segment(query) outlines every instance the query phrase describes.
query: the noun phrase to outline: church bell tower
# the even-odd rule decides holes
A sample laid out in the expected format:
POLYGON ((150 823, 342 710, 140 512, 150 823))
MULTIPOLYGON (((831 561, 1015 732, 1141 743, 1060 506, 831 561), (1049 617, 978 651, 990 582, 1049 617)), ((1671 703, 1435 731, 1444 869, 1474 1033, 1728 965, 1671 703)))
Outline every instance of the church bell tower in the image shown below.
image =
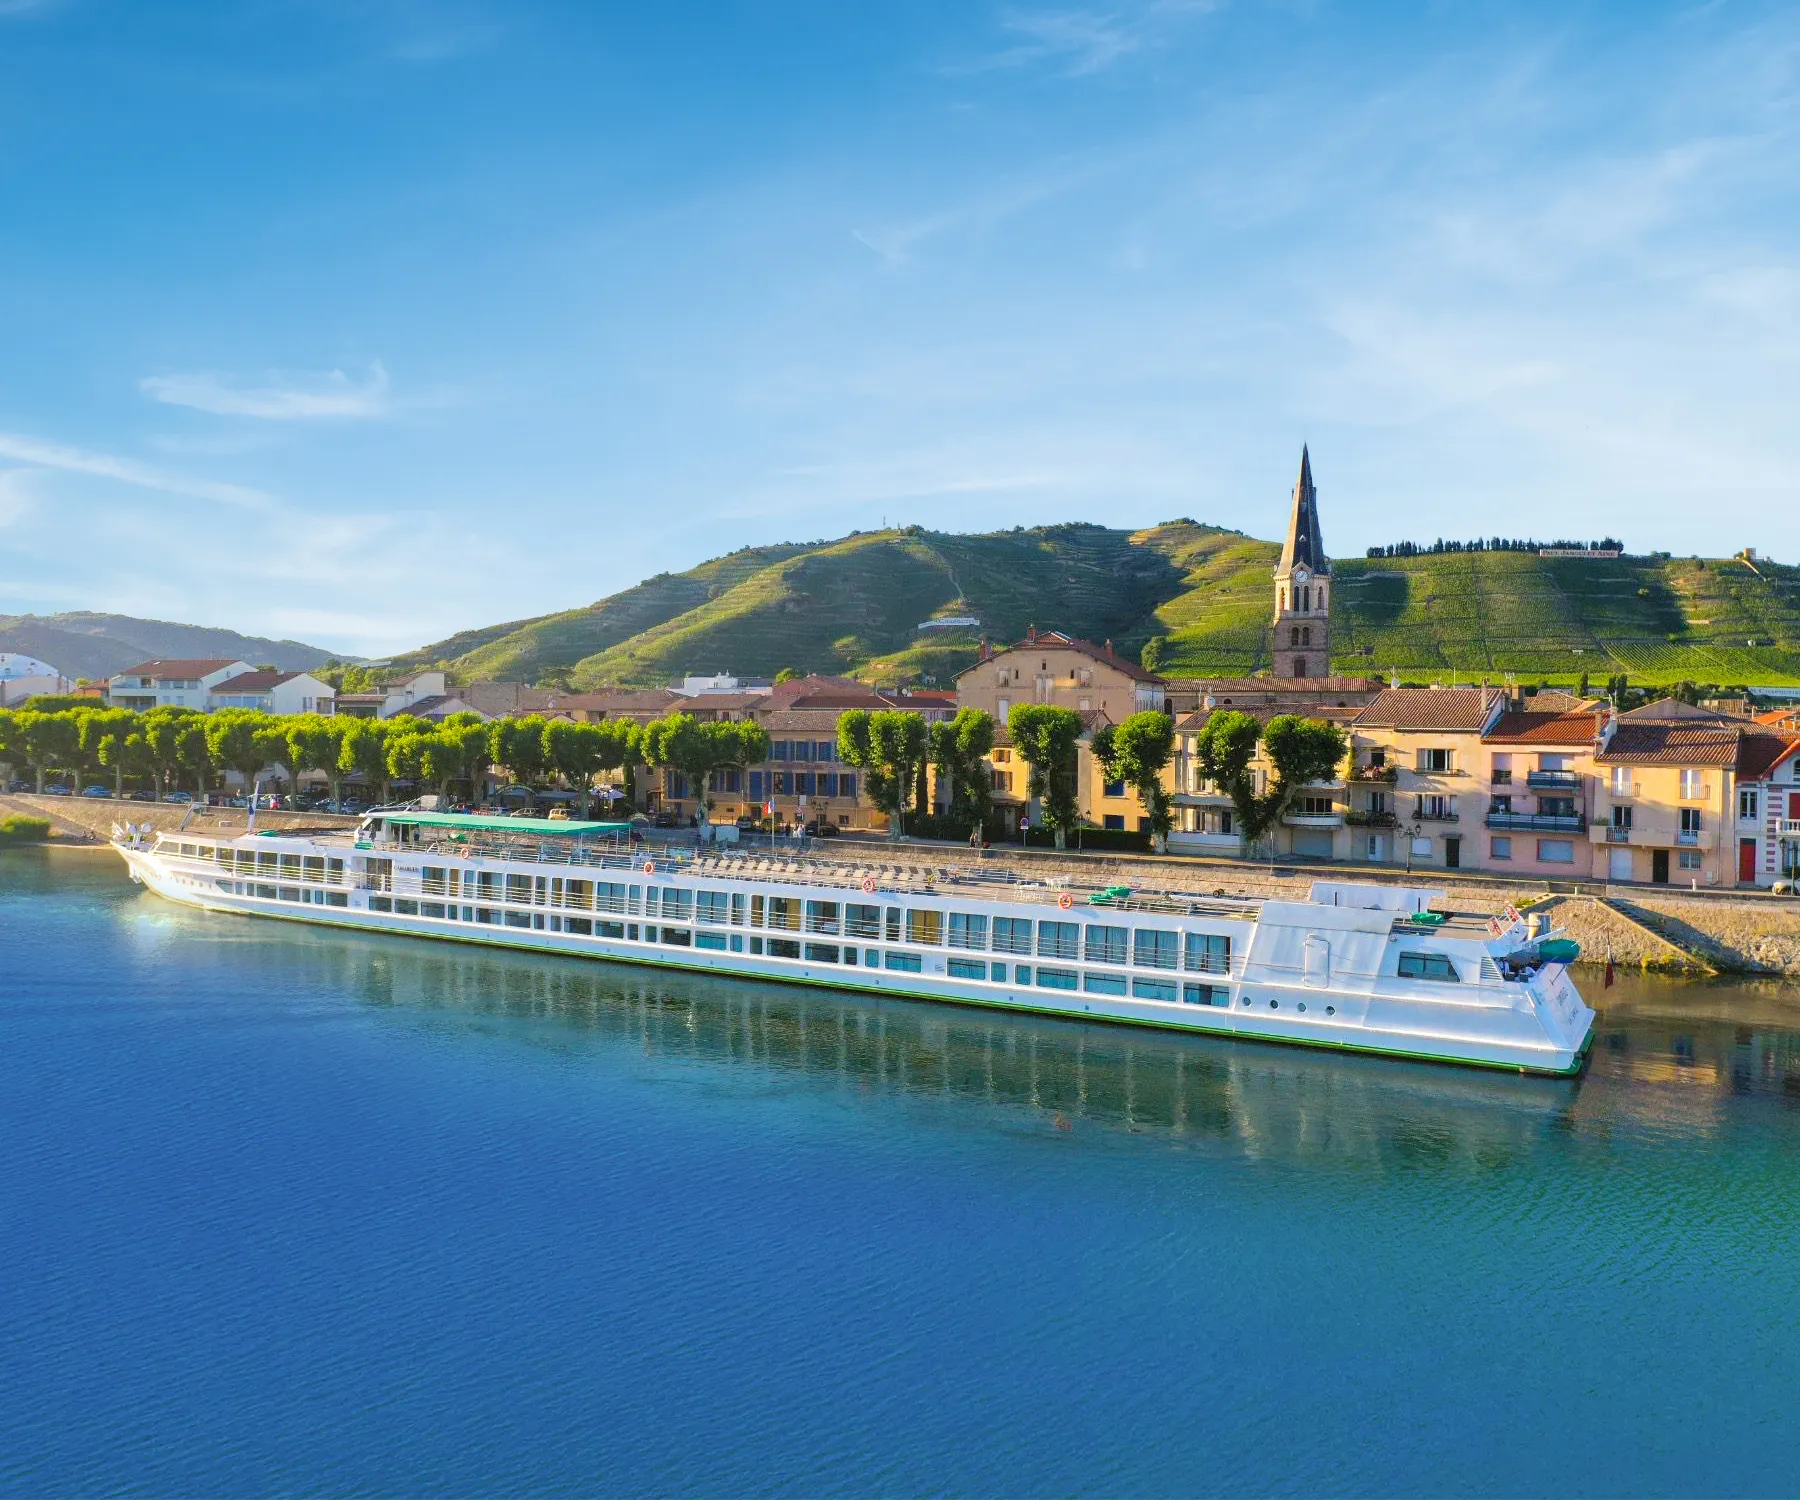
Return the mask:
POLYGON ((1275 678, 1325 677, 1330 675, 1330 565, 1321 541, 1309 455, 1304 445, 1299 475, 1293 494, 1293 508, 1286 539, 1275 573, 1275 608, 1272 641, 1272 665, 1275 678))

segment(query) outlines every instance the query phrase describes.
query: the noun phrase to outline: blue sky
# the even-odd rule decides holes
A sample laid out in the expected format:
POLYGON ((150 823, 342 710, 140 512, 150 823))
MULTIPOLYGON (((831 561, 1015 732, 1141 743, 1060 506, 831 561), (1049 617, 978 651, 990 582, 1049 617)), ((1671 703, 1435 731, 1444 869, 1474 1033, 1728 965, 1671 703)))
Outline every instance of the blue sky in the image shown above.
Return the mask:
POLYGON ((1615 532, 1637 550, 1799 553, 1800 9, 1784 4, 1374 4, 1167 0, 1080 5, 536 4, 521 0, 0 1, 0 610, 108 609, 224 625, 378 655, 462 628, 573 605, 746 543, 821 538, 895 521, 966 530, 1074 519, 1135 526, 1182 515, 1275 536, 1303 438, 1311 443, 1330 548, 1442 534, 1615 532))

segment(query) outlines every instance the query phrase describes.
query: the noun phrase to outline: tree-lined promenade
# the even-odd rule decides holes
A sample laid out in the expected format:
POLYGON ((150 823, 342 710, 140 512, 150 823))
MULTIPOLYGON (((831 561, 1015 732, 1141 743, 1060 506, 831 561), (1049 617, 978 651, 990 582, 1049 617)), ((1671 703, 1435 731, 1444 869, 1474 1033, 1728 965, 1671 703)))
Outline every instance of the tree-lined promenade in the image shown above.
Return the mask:
MULTIPOLYGON (((247 709, 130 711, 79 698, 34 700, 33 708, 0 711, 0 763, 28 771, 40 793, 52 777, 68 776, 73 791, 95 781, 123 797, 128 782, 147 788, 158 801, 189 788, 203 799, 235 772, 247 789, 268 776, 296 789, 304 775, 323 777, 340 809, 351 781, 386 804, 397 784, 481 804, 497 770, 519 789, 561 788, 577 800, 580 817, 588 817, 597 782, 623 781, 627 808, 637 806, 636 769, 670 770, 683 778, 703 812, 710 815, 720 772, 764 763, 772 750, 767 730, 751 721, 708 721, 677 711, 641 725, 628 719, 585 723, 536 715, 489 721, 464 712, 435 723, 402 715, 383 720, 310 714, 277 716, 247 709)), ((897 836, 906 831, 963 838, 990 827, 993 814, 990 756, 998 729, 988 713, 966 707, 948 721, 930 723, 914 712, 850 710, 837 720, 837 757, 864 772, 867 793, 897 836)), ((1051 831, 1058 848, 1081 826, 1077 781, 1083 737, 1107 776, 1130 785, 1143 808, 1142 829, 1162 848, 1173 821, 1168 774, 1175 750, 1174 723, 1166 713, 1142 712, 1091 733, 1078 713, 1046 704, 1012 706, 1005 732, 1026 768, 1034 823, 1051 831)), ((1250 845, 1274 827, 1302 784, 1332 775, 1347 751, 1342 731, 1319 721, 1283 715, 1262 726, 1248 714, 1216 713, 1194 742, 1204 775, 1231 798, 1250 845), (1252 763, 1260 757, 1267 769, 1260 782, 1252 763)))

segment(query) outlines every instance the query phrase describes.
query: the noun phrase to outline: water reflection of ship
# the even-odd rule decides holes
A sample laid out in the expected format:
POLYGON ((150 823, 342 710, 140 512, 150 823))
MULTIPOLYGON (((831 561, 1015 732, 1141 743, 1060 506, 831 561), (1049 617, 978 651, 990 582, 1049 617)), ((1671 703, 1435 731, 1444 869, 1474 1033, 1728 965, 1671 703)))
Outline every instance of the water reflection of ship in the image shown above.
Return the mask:
POLYGON ((557 1023, 564 1045, 623 1043, 650 1059, 750 1069, 837 1086, 861 1098, 925 1097, 976 1103, 1034 1124, 1150 1134, 1258 1158, 1338 1158, 1349 1164, 1493 1167, 1527 1151, 1571 1109, 1580 1081, 1427 1070, 1380 1058, 1244 1046, 1232 1041, 1095 1027, 1050 1019, 1007 1016, 694 975, 626 979, 611 971, 522 956, 439 952, 404 943, 342 945, 329 940, 293 944, 332 970, 329 980, 386 1007, 557 1023))

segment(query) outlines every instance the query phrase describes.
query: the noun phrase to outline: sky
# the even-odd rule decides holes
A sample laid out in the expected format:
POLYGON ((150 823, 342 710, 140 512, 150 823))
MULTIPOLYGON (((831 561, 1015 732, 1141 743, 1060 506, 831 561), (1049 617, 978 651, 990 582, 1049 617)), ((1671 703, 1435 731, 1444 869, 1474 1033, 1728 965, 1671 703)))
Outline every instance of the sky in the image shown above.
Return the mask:
POLYGON ((539 3, 535 0, 0 0, 0 612, 96 609, 225 626, 378 657, 463 629, 579 605, 738 547, 906 523, 962 531, 1076 520, 1137 527, 1180 516, 1277 537, 1303 442, 1310 444, 1328 550, 1447 535, 1621 536, 1632 550, 1800 556, 1800 7, 1777 3, 1661 4, 1136 0, 1101 3, 539 3))

